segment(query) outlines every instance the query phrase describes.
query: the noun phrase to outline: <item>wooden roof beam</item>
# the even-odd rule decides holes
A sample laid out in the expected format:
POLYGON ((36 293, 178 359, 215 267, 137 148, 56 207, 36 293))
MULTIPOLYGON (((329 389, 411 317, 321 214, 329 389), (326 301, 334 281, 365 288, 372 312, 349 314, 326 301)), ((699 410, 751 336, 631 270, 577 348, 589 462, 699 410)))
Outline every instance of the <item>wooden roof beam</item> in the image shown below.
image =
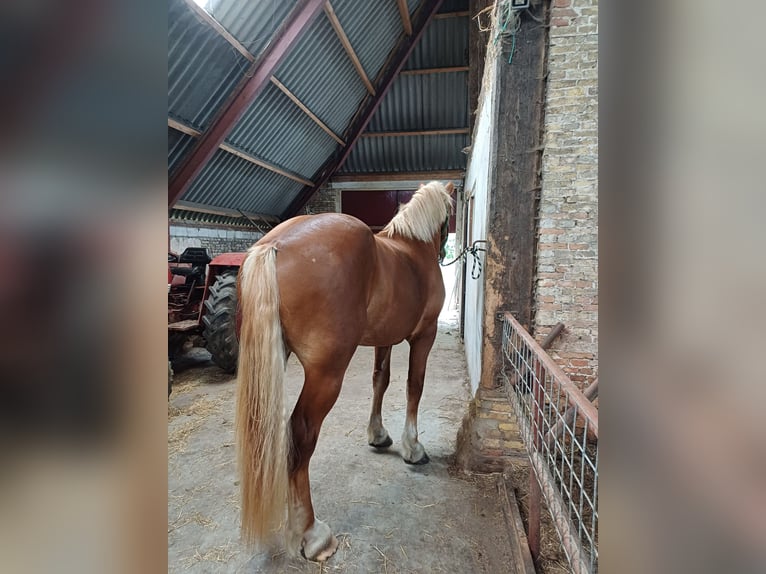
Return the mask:
POLYGON ((412 26, 410 18, 409 9, 407 4, 407 0, 397 0, 397 2, 403 25, 404 30, 407 36, 412 35, 412 26))
POLYGON ((326 1, 324 10, 334 30, 367 90, 371 95, 375 96, 375 89, 370 81, 344 30, 330 2, 326 1))
POLYGON ((323 122, 287 88, 278 80, 273 75, 271 78, 271 82, 302 110, 305 114, 333 139, 341 145, 345 145, 345 141, 341 138, 323 122))
POLYGON ((200 136, 197 144, 169 182, 168 189, 168 203, 170 207, 182 197, 193 180, 212 157, 236 123, 255 99, 265 88, 274 72, 318 14, 323 5, 323 0, 305 0, 292 11, 292 18, 282 26, 275 36, 275 40, 267 48, 260 59, 254 63, 243 80, 223 107, 205 133, 200 136))
POLYGON ((432 136, 445 135, 468 134, 468 128, 453 128, 449 129, 420 130, 406 131, 376 132, 366 132, 359 136, 365 138, 376 137, 395 137, 418 136, 432 136))
MULTIPOLYGON (((219 145, 219 149, 223 150, 261 167, 304 185, 313 185, 313 182, 290 172, 276 165, 257 158, 239 150, 223 142, 219 145)), ((168 118, 168 126, 193 137, 199 137, 202 133, 171 118, 168 118)))
POLYGON ((240 213, 239 211, 232 209, 220 207, 214 207, 187 201, 180 200, 171 208, 178 210, 203 213, 213 215, 242 218, 242 213, 251 218, 256 218, 267 222, 276 224, 280 223, 279 218, 275 216, 244 211, 240 213))
POLYGON ((314 186, 305 188, 280 216, 286 218, 298 213, 311 197, 335 172, 343 163, 351 152, 354 145, 364 131, 417 43, 421 38, 425 28, 441 5, 443 0, 423 0, 413 19, 413 34, 409 36, 402 35, 383 68, 379 74, 378 91, 372 98, 367 98, 363 101, 345 134, 347 142, 346 147, 340 149, 322 165, 319 177, 314 186))
POLYGON ((416 75, 437 74, 442 73, 469 72, 469 66, 455 66, 451 67, 426 68, 416 69, 401 70, 400 75, 416 75))

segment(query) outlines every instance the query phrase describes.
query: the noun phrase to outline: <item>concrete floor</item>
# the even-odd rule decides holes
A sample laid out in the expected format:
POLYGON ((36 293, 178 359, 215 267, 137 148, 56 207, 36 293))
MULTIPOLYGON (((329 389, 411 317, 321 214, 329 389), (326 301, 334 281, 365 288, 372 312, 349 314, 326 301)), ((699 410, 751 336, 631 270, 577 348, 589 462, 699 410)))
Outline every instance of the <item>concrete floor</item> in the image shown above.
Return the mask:
MULTIPOLYGON (((454 313, 447 322, 440 322, 439 334, 430 356, 419 417, 420 438, 432 462, 423 466, 405 465, 400 456, 398 439, 403 429, 408 345, 404 343, 393 349, 391 384, 384 400, 383 419, 395 443, 383 454, 367 446, 366 429, 372 395, 371 382, 373 348, 359 348, 347 372, 340 397, 324 423, 310 468, 314 505, 318 517, 329 524, 340 541, 338 552, 323 565, 287 556, 280 541, 260 550, 248 550, 239 543, 239 500, 233 443, 235 380, 210 363, 206 350, 194 349, 179 362, 169 406, 168 547, 169 572, 347 572, 351 573, 458 572, 508 572, 510 542, 492 478, 465 475, 452 469, 455 440, 469 397, 462 346, 457 338, 454 313)), ((292 356, 286 378, 288 399, 295 402, 304 379, 301 366, 292 356)))

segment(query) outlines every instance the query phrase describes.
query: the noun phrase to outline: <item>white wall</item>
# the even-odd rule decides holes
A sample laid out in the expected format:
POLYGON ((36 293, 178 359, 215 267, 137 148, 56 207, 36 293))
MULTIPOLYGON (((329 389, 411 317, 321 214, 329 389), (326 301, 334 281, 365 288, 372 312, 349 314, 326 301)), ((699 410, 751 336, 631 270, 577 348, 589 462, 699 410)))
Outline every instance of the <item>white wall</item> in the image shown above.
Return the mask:
MULTIPOLYGON (((465 207, 469 212, 472 222, 466 232, 469 246, 474 240, 485 240, 488 217, 487 209, 491 190, 491 153, 493 146, 497 104, 495 90, 498 63, 497 50, 491 40, 488 45, 477 119, 474 129, 471 153, 469 157, 465 180, 465 207)), ((470 255, 467 261, 465 298, 464 341, 470 384, 473 394, 478 389, 481 373, 481 358, 483 331, 484 300, 483 275, 476 280, 471 278, 472 261, 470 255)))

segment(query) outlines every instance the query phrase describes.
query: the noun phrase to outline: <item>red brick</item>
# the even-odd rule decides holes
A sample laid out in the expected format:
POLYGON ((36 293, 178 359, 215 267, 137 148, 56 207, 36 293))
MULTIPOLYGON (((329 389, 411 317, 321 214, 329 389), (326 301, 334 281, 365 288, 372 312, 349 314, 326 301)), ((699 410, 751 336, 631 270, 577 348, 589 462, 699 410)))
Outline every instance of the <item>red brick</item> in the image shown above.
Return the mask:
POLYGON ((571 359, 570 362, 571 365, 580 367, 585 366, 589 366, 590 362, 588 360, 584 359, 571 359))
POLYGON ((554 0, 553 6, 556 7, 569 7, 571 4, 571 0, 554 0))
POLYGON ((589 245, 584 243, 569 243, 568 246, 570 250, 583 250, 589 248, 589 245))
POLYGON ((554 27, 566 27, 570 25, 570 19, 568 18, 552 18, 551 22, 551 26, 554 27))

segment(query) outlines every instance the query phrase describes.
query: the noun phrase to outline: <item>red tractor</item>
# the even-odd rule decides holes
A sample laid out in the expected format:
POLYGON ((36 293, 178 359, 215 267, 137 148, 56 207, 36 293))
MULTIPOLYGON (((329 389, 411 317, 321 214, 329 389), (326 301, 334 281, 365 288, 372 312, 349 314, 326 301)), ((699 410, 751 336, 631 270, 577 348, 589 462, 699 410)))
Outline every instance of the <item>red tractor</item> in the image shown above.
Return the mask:
POLYGON ((235 372, 238 355, 238 344, 235 329, 237 302, 236 282, 238 271, 247 253, 228 253, 219 255, 211 260, 205 248, 189 247, 179 256, 172 252, 168 253, 168 281, 169 377, 168 390, 170 394, 172 371, 171 362, 181 352, 186 341, 193 336, 201 336, 215 363, 227 372, 235 372))

